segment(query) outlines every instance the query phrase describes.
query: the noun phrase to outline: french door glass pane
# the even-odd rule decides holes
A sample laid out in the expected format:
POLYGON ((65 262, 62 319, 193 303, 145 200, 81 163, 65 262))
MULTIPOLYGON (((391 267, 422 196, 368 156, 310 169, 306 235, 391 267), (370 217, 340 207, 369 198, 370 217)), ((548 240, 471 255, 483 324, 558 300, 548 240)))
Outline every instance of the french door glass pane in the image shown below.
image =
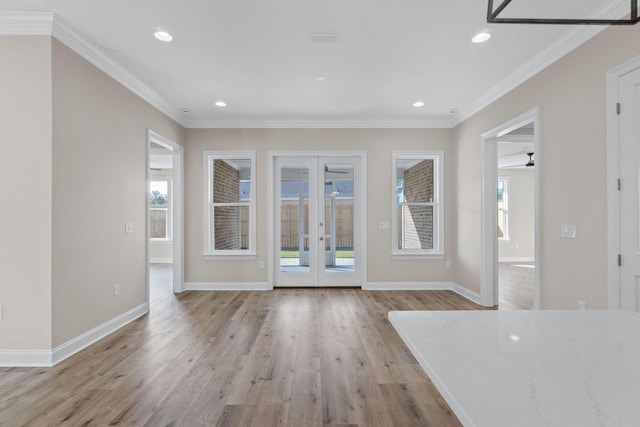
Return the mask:
POLYGON ((281 167, 280 198, 281 219, 280 224, 280 272, 309 272, 309 169, 307 165, 285 165, 281 167))
POLYGON ((320 231, 324 234, 325 270, 354 272, 354 163, 326 163, 324 169, 324 226, 320 231))

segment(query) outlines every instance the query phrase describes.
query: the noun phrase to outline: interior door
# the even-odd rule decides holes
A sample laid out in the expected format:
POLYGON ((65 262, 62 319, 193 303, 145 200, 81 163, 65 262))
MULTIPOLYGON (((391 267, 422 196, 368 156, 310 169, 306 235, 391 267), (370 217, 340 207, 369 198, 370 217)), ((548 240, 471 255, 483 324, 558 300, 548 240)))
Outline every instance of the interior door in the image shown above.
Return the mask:
POLYGON ((360 264, 357 257, 360 234, 356 217, 361 214, 359 199, 359 157, 277 157, 275 163, 275 190, 276 200, 274 204, 275 230, 275 264, 274 286, 360 286, 360 264))
POLYGON ((640 311, 640 189, 639 185, 640 175, 640 68, 620 78, 619 83, 619 98, 621 107, 620 116, 620 156, 621 190, 620 194, 621 246, 622 261, 621 270, 621 308, 627 310, 640 311))

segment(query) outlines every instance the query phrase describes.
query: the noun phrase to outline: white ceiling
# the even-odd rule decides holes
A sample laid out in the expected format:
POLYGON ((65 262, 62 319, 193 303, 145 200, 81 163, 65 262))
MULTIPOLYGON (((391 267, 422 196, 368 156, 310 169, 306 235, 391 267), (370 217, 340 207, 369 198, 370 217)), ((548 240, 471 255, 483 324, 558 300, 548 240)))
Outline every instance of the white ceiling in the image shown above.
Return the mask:
MULTIPOLYGON (((282 0, 260 1, 238 0, 194 0, 186 2, 171 0, 0 0, 0 12, 53 12, 58 19, 120 64, 171 108, 170 115, 189 127, 261 126, 446 127, 456 124, 581 42, 596 34, 601 28, 519 25, 486 25, 486 0, 371 1, 367 0, 282 0), (337 43, 312 43, 307 36, 311 31, 337 31, 337 43), (158 42, 152 35, 158 27, 169 31, 175 38, 171 43, 158 42), (480 30, 488 30, 493 36, 487 43, 475 45, 470 38, 480 30), (214 107, 213 102, 219 98, 229 103, 227 108, 214 107), (424 108, 413 108, 415 100, 425 100, 424 108), (184 107, 192 111, 188 116, 179 111, 184 107), (318 75, 326 76, 326 81, 315 80, 318 75)), ((628 0, 514 0, 505 12, 515 15, 530 13, 544 17, 555 13, 559 17, 589 16, 595 10, 603 11, 600 16, 620 15, 628 0), (539 9, 529 11, 535 3, 539 9)))

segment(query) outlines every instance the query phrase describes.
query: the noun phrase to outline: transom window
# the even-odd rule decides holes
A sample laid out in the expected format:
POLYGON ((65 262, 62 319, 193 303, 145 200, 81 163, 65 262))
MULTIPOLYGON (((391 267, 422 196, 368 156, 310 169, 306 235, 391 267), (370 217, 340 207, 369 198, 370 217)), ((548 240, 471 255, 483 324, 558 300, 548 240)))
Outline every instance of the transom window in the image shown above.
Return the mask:
POLYGON ((443 152, 393 152, 393 186, 395 190, 393 195, 392 230, 393 247, 392 254, 396 256, 435 256, 440 257, 444 254, 443 241, 443 205, 442 200, 443 178, 443 152))
POLYGON ((205 152, 204 156, 205 184, 205 221, 204 254, 215 256, 255 256, 255 201, 253 176, 255 169, 255 152, 205 152))

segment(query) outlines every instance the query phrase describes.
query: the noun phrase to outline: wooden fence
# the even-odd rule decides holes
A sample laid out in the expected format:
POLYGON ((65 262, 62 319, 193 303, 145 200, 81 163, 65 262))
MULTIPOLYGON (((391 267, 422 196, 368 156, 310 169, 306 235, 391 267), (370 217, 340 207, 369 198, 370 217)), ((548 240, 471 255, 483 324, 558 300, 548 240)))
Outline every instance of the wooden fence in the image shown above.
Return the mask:
MULTIPOLYGON (((353 220, 354 216, 353 205, 353 201, 348 199, 344 200, 337 199, 336 204, 336 246, 340 248, 353 248, 353 233, 354 227, 353 220)), ((281 246, 284 248, 299 248, 299 243, 298 239, 299 235, 298 224, 299 226, 299 218, 298 201, 283 201, 281 215, 281 246)), ((331 211, 330 206, 325 206, 325 213, 326 222, 325 229, 325 233, 329 235, 331 221, 330 219, 331 211)), ((304 217, 308 219, 308 203, 303 206, 304 212, 304 217)), ((304 234, 308 234, 308 224, 304 224, 304 234)), ((304 242, 306 248, 309 242, 304 242)))

